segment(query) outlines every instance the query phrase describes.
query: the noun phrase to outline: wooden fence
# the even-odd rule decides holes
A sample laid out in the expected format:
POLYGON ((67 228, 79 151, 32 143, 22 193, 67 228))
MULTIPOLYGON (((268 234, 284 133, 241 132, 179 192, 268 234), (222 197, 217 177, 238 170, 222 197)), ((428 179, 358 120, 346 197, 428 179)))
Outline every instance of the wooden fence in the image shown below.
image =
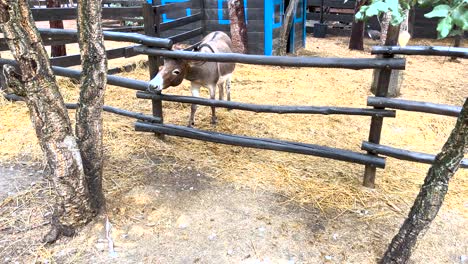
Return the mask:
MULTIPOLYGON (((175 43, 189 40, 193 42, 199 41, 202 37, 204 32, 203 22, 202 24, 203 16, 200 8, 197 13, 168 22, 163 22, 161 18, 161 14, 170 12, 167 10, 183 9, 191 7, 192 2, 184 2, 155 6, 147 4, 146 1, 124 0, 110 0, 102 2, 103 4, 118 3, 129 5, 128 7, 103 7, 102 16, 103 20, 114 19, 120 19, 123 17, 141 17, 140 20, 145 22, 145 26, 120 27, 109 29, 105 29, 105 40, 123 41, 131 36, 131 33, 118 33, 121 32, 135 32, 144 31, 147 36, 163 36, 168 39, 172 40, 171 43, 175 43), (187 31, 185 26, 194 23, 198 23, 198 26, 187 31)), ((65 20, 77 19, 77 11, 76 7, 46 8, 31 8, 34 21, 65 20)), ((39 29, 45 46, 60 45, 77 43, 76 30, 44 29, 39 29)), ((133 57, 139 55, 134 51, 135 45, 111 49, 106 50, 108 60, 133 57)), ((53 66, 69 67, 80 65, 80 54, 66 56, 54 57, 50 59, 53 66)), ((0 42, 0 51, 9 50, 5 40, 1 37, 0 42)), ((122 67, 109 70, 110 75, 122 71, 122 67)), ((131 64, 123 67, 132 69, 131 64)), ((69 3, 69 0, 63 0, 62 3, 69 3)), ((33 4, 37 1, 30 1, 33 4)))
MULTIPOLYGON (((468 49, 464 48, 430 47, 373 47, 372 54, 382 54, 382 58, 363 59, 353 58, 326 58, 266 56, 224 53, 223 54, 199 53, 184 51, 173 51, 140 46, 135 48, 135 52, 148 55, 153 58, 160 56, 182 59, 222 62, 231 62, 248 64, 299 67, 317 67, 355 69, 380 69, 376 97, 368 97, 368 105, 373 109, 365 108, 295 106, 283 106, 259 105, 163 94, 154 94, 142 91, 137 93, 137 97, 143 99, 149 99, 153 101, 153 114, 162 121, 158 124, 139 121, 135 127, 137 131, 152 132, 161 135, 170 135, 224 144, 297 153, 322 157, 361 164, 365 165, 363 184, 368 187, 375 187, 376 168, 385 168, 385 161, 379 154, 400 159, 431 164, 436 156, 428 154, 399 149, 388 146, 379 145, 384 117, 395 117, 395 113, 384 108, 389 108, 458 117, 460 111, 460 107, 386 98, 392 70, 400 70, 405 68, 405 59, 394 58, 394 54, 445 56, 464 58, 468 58, 468 49), (162 101, 196 104, 248 111, 286 114, 290 113, 301 114, 320 114, 327 115, 332 114, 370 116, 371 122, 368 140, 363 142, 362 147, 366 154, 340 149, 317 145, 271 139, 257 138, 206 131, 163 123, 163 116, 162 101)), ((461 168, 468 168, 468 160, 464 159, 461 168)), ((155 76, 154 72, 150 72, 151 77, 155 76)))
MULTIPOLYGON (((460 107, 386 98, 391 71, 405 69, 405 60, 392 57, 396 54, 419 55, 432 55, 468 58, 468 49, 464 48, 429 47, 377 47, 372 50, 372 54, 382 54, 384 58, 329 58, 264 56, 226 53, 222 54, 202 53, 183 51, 170 51, 173 40, 128 33, 106 32, 104 38, 119 41, 129 41, 143 45, 133 48, 134 53, 149 55, 149 67, 154 69, 159 56, 204 61, 229 62, 263 65, 270 65, 300 67, 318 67, 352 69, 380 69, 379 82, 376 97, 369 97, 367 105, 372 108, 331 107, 303 106, 283 106, 261 105, 164 94, 155 94, 147 92, 148 82, 116 76, 108 76, 108 84, 136 90, 138 98, 153 100, 153 115, 147 115, 107 106, 103 107, 105 111, 138 119, 135 126, 136 131, 141 131, 188 138, 230 145, 272 150, 316 156, 365 165, 364 186, 374 187, 376 168, 385 168, 385 159, 382 155, 415 162, 432 163, 434 159, 434 155, 399 149, 379 144, 383 121, 383 117, 395 117, 395 110, 388 110, 388 108, 450 116, 459 116, 460 107), (334 114, 368 116, 372 118, 368 140, 362 143, 362 149, 367 153, 362 153, 348 150, 312 144, 265 138, 258 138, 207 131, 163 123, 162 101, 189 103, 246 111, 290 114, 318 114, 327 115, 334 114)), ((81 71, 53 66, 53 70, 56 75, 76 79, 80 78, 81 71)), ((76 36, 76 32, 61 30, 49 31, 48 34, 54 34, 62 36, 76 36)), ((0 59, 0 64, 7 64, 18 65, 15 61, 0 59)), ((468 159, 463 159, 461 167, 468 168, 468 159)), ((67 108, 76 108, 75 104, 67 104, 67 108)), ((154 76, 155 72, 150 72, 150 77, 154 76)), ((15 96, 10 95, 10 99, 15 100, 15 96)))

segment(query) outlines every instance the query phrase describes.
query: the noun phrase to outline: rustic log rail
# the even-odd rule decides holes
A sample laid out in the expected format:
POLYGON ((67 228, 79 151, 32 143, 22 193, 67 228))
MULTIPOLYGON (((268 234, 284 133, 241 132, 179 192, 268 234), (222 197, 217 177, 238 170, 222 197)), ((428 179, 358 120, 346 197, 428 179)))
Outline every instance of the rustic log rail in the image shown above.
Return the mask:
POLYGON ((405 55, 409 55, 432 56, 441 56, 463 58, 468 58, 468 48, 455 47, 433 46, 408 46, 404 47, 394 46, 373 46, 371 53, 374 54, 384 54, 391 55, 389 54, 398 55, 396 54, 405 55))
MULTIPOLYGON (((376 144, 369 142, 363 142, 361 148, 361 149, 377 154, 385 155, 386 156, 396 158, 398 159, 422 163, 431 164, 435 161, 435 155, 418 152, 405 150, 388 146, 376 144)), ((460 168, 468 168, 468 159, 463 159, 460 164, 460 168)))
POLYGON ((235 109, 255 112, 260 113, 296 114, 311 114, 334 115, 351 115, 372 116, 391 117, 395 117, 396 113, 395 111, 387 110, 379 110, 367 108, 334 107, 320 106, 285 106, 263 105, 250 104, 220 100, 215 100, 196 97, 161 94, 155 94, 144 92, 137 92, 137 98, 144 99, 159 99, 163 101, 168 101, 175 102, 196 104, 200 105, 220 107, 230 109, 235 109))
POLYGON ((174 51, 151 48, 144 46, 139 46, 134 48, 135 52, 142 54, 157 56, 161 56, 179 59, 185 59, 202 61, 223 62, 231 62, 248 64, 281 66, 300 67, 336 68, 341 68, 358 70, 363 69, 397 69, 401 70, 405 69, 406 59, 399 59, 359 58, 334 58, 312 57, 296 57, 274 56, 253 55, 233 53, 201 53, 186 51, 174 51))
MULTIPOLYGON (((128 42, 151 46, 161 48, 169 49, 173 46, 173 41, 169 39, 165 38, 161 38, 148 36, 142 34, 134 33, 121 32, 107 31, 103 31, 104 39, 106 40, 128 42)), ((76 43, 77 39, 77 30, 71 29, 53 29, 39 28, 38 30, 40 33, 42 38, 58 38, 73 39, 76 43)))
MULTIPOLYGON (((103 111, 115 114, 122 116, 129 117, 148 122, 153 123, 159 123, 160 119, 155 117, 135 112, 104 105, 102 109, 103 109, 103 111)), ((5 94, 4 96, 7 100, 14 101, 25 101, 25 98, 14 94, 5 94)), ((76 109, 78 108, 78 104, 74 103, 65 103, 66 108, 69 109, 76 109)))
MULTIPOLYGON (((117 76, 109 75, 107 78, 107 84, 114 85, 134 90, 140 91, 144 91, 147 89, 148 83, 143 81, 117 76)), ((80 70, 71 69, 57 66, 52 66, 53 73, 58 76, 67 77, 73 79, 79 80, 81 72, 80 70)), ((9 64, 15 66, 19 65, 15 60, 3 59, 0 58, 0 65, 9 64)))
POLYGON ((201 130, 180 126, 164 124, 150 124, 142 122, 138 122, 134 125, 137 131, 148 132, 156 132, 168 135, 176 136, 211 142, 238 146, 254 148, 274 150, 300 154, 311 155, 338 160, 362 164, 369 164, 381 168, 385 168, 385 158, 373 156, 346 150, 310 144, 301 143, 270 139, 249 137, 245 136, 233 135, 201 130))
POLYGON ((430 103, 426 102, 414 101, 399 99, 388 98, 380 97, 368 97, 367 102, 367 106, 381 107, 385 107, 402 110, 418 112, 449 116, 458 117, 462 107, 440 104, 430 103))

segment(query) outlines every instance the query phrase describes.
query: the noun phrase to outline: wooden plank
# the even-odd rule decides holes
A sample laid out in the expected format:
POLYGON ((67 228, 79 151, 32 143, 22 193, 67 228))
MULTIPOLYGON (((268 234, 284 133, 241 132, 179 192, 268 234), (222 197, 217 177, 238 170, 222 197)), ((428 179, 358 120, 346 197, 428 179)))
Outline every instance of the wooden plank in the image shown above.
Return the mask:
MULTIPOLYGON (((429 164, 433 164, 435 160, 435 155, 412 151, 405 150, 383 145, 376 144, 369 142, 363 142, 361 148, 363 150, 365 150, 375 154, 379 154, 398 159, 416 162, 429 164)), ((468 159, 463 159, 460 164, 460 168, 468 168, 468 159)))
POLYGON ((355 163, 362 164, 368 164, 381 168, 385 167, 385 159, 378 157, 359 153, 341 149, 303 143, 294 142, 271 139, 250 137, 244 136, 226 134, 173 125, 152 124, 141 122, 136 122, 135 127, 136 131, 149 132, 157 132, 169 135, 205 141, 230 145, 254 148, 280 151, 294 153, 317 156, 327 158, 355 163))
POLYGON ((203 34, 203 29, 200 27, 193 30, 186 32, 170 37, 169 37, 174 43, 178 43, 195 37, 203 34))
MULTIPOLYGON (((103 31, 104 38, 105 40, 118 41, 130 42, 163 48, 172 48, 172 41, 168 39, 146 36, 141 34, 135 33, 118 32, 108 31, 103 31)), ((69 39, 74 39, 77 43, 77 30, 71 29, 57 29, 39 28, 38 30, 41 34, 42 38, 56 39, 60 39, 64 38, 69 39)))
MULTIPOLYGON (((259 20, 264 17, 264 8, 262 7, 260 8, 248 8, 247 19, 248 22, 251 19, 255 20, 259 20)), ((212 8, 206 8, 205 11, 205 15, 204 19, 209 20, 215 20, 219 18, 219 10, 216 8, 210 9, 212 8)), ((226 20, 229 20, 229 13, 228 9, 223 9, 222 12, 222 18, 226 20)))
MULTIPOLYGON (((248 0, 247 3, 247 14, 251 8, 257 8, 265 5, 265 0, 248 0)), ((204 0, 205 8, 210 9, 217 9, 218 7, 218 1, 208 0, 204 0)), ((227 1, 223 1, 223 9, 227 9, 228 8, 227 3, 227 1)))
POLYGON ((200 21, 202 18, 202 14, 200 13, 198 13, 193 15, 176 19, 174 21, 163 23, 160 24, 159 28, 162 32, 163 31, 181 26, 198 21, 200 21))
POLYGON ((338 68, 357 69, 405 69, 405 59, 398 58, 394 59, 364 58, 333 58, 311 57, 296 57, 274 56, 270 56, 250 55, 234 53, 220 53, 216 54, 210 53, 202 53, 182 51, 173 51, 157 49, 153 49, 143 46, 139 47, 135 47, 135 51, 140 53, 181 59, 186 59, 204 61, 230 62, 251 64, 300 67, 338 68))
POLYGON ((192 2, 190 1, 186 2, 174 3, 164 5, 160 5, 156 6, 157 12, 159 12, 161 14, 166 13, 172 10, 178 10, 182 9, 191 8, 192 6, 192 2))
MULTIPOLYGON (((350 23, 353 22, 354 18, 354 15, 350 14, 324 14, 324 19, 327 21, 337 21, 346 23, 350 23)), ((307 16, 307 20, 314 20, 319 21, 320 17, 320 14, 318 13, 307 13, 306 18, 307 16)))
MULTIPOLYGON (((327 0, 325 1, 324 2, 324 6, 327 7, 339 8, 346 9, 354 9, 355 4, 355 0, 344 1, 342 0, 327 0)), ((313 6, 317 7, 321 6, 321 0, 306 0, 308 1, 307 4, 309 6, 313 6)))
POLYGON ((160 99, 164 101, 187 103, 209 106, 220 107, 230 109, 235 109, 260 113, 296 114, 310 114, 333 115, 349 115, 372 116, 395 117, 395 111, 382 110, 378 110, 366 108, 333 107, 321 106, 285 106, 263 105, 251 104, 219 100, 206 99, 204 98, 162 94, 160 95, 141 92, 137 92, 137 98, 146 99, 160 99))
MULTIPOLYGON (((58 57, 50 58, 51 64, 55 66, 66 67, 74 66, 82 64, 81 63, 81 59, 80 54, 75 54, 77 55, 62 56, 58 57)), ((106 50, 106 56, 108 60, 110 60, 123 57, 127 58, 139 55, 133 51, 133 46, 127 46, 129 47, 118 48, 114 49, 106 50)))
MULTIPOLYGON (((48 9, 40 8, 31 9, 32 14, 35 21, 65 20, 72 20, 77 18, 77 8, 46 8, 48 9)), ((125 16, 130 17, 135 17, 142 16, 142 12, 141 7, 103 7, 102 16, 103 19, 120 19, 125 16)))
POLYGON ((417 112, 428 113, 447 116, 458 117, 462 107, 449 105, 431 103, 418 101, 414 101, 399 99, 388 98, 378 97, 368 97, 367 102, 367 106, 382 107, 386 107, 390 108, 417 112))
MULTIPOLYGON (((148 86, 148 82, 117 76, 109 75, 107 78, 107 83, 110 85, 120 86, 121 87, 139 91, 146 91, 148 86)), ((55 75, 69 78, 79 80, 82 72, 81 70, 70 69, 64 67, 52 66, 52 69, 55 75)), ((9 64, 17 67, 18 63, 14 60, 4 59, 0 58, 0 65, 9 64)))
POLYGON ((457 57, 460 58, 468 58, 468 48, 456 47, 434 46, 408 46, 404 47, 394 46, 373 46, 371 53, 374 54, 396 54, 409 55, 432 56, 457 57))
MULTIPOLYGON (((161 20, 160 16, 161 14, 158 9, 149 4, 144 4, 143 6, 144 28, 145 34, 149 36, 153 36, 158 37, 160 32, 159 26, 161 20)), ((157 75, 159 68, 162 64, 160 56, 154 56, 148 55, 149 80, 153 79, 157 75)), ((154 117, 159 118, 161 123, 164 123, 164 118, 161 100, 152 100, 152 113, 154 117)), ((157 133, 156 136, 162 140, 165 136, 157 133)))

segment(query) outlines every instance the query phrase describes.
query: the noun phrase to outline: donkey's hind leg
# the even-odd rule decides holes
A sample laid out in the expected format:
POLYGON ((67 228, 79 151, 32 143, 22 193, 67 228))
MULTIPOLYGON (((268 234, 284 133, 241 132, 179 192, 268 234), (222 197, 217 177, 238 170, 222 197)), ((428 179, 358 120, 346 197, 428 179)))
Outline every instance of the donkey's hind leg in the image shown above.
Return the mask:
POLYGON ((221 83, 216 86, 218 86, 219 94, 219 100, 224 100, 224 83, 221 83))
MULTIPOLYGON (((197 109, 198 106, 196 104, 192 104, 191 107, 191 112, 188 124, 188 127, 192 127, 195 123, 194 124, 195 113, 197 109)), ((191 90, 192 96, 197 97, 199 97, 199 93, 201 85, 191 82, 191 90)))
MULTIPOLYGON (((210 95, 210 99, 214 100, 215 99, 216 89, 216 84, 208 87, 209 89, 210 95)), ((214 106, 211 107, 212 113, 211 124, 215 125, 217 122, 216 111, 214 106)))
MULTIPOLYGON (((227 101, 231 101, 231 95, 230 97, 231 87, 231 77, 230 74, 226 80, 225 87, 226 87, 227 101)), ((228 111, 230 111, 233 109, 228 109, 228 111)))

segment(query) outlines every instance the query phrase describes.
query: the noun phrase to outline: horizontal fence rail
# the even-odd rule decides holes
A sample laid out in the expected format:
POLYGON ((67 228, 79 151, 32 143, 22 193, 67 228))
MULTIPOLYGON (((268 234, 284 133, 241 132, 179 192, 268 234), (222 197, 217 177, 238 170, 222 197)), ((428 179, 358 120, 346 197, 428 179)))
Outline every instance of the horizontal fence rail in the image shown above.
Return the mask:
MULTIPOLYGON (((172 48, 173 42, 172 40, 165 38, 152 37, 141 34, 135 33, 119 32, 107 31, 103 31, 104 37, 105 40, 129 42, 146 45, 155 47, 168 49, 172 48)), ((69 29, 49 29, 41 28, 37 30, 41 33, 41 38, 47 38, 51 39, 56 38, 61 38, 72 39, 76 42, 78 39, 77 30, 69 29)))
POLYGON ((368 97, 367 102, 367 106, 381 107, 385 107, 402 110, 418 112, 435 114, 449 116, 458 117, 461 111, 461 107, 448 105, 438 104, 425 102, 405 100, 401 99, 396 99, 380 97, 368 97))
POLYGON ((468 48, 455 47, 433 46, 408 46, 404 47, 394 46, 373 46, 371 53, 374 54, 392 54, 411 55, 434 56, 443 56, 464 58, 468 58, 468 48))
MULTIPOLYGON (((148 86, 148 82, 117 76, 109 75, 107 77, 107 84, 114 85, 134 90, 145 91, 148 86)), ((59 76, 66 77, 79 80, 81 74, 80 70, 69 69, 64 67, 52 66, 53 73, 59 76)), ((19 65, 15 60, 1 59, 0 57, 0 65, 9 64, 15 66, 19 65)))
POLYGON ((361 58, 330 58, 308 57, 296 57, 274 56, 252 55, 233 53, 209 53, 182 51, 175 51, 163 50, 142 46, 134 48, 135 51, 142 54, 157 56, 162 56, 171 58, 192 60, 222 62, 230 62, 250 64, 263 65, 302 67, 335 68, 356 69, 354 70, 365 69, 397 69, 401 70, 405 69, 405 59, 361 58))
MULTIPOLYGON (((377 154, 379 154, 399 159, 404 160, 423 163, 429 164, 433 164, 435 160, 435 155, 418 152, 410 151, 382 145, 376 144, 369 142, 363 142, 361 148, 361 149, 377 154)), ((468 159, 463 159, 460 164, 460 168, 468 168, 468 159)))
POLYGON ((273 150, 309 155, 362 164, 369 164, 381 168, 385 168, 385 159, 383 158, 359 153, 347 150, 302 143, 270 139, 258 138, 220 133, 173 125, 161 124, 150 124, 142 122, 136 122, 135 127, 136 131, 149 132, 156 132, 168 135, 176 136, 211 142, 246 147, 273 150))
MULTIPOLYGON (((103 111, 115 114, 122 116, 129 117, 148 122, 155 123, 160 123, 162 119, 152 116, 146 115, 144 114, 117 108, 116 107, 108 106, 105 105, 102 107, 103 111)), ((17 95, 11 94, 7 94, 3 96, 8 100, 13 101, 25 101, 25 98, 22 97, 17 95)), ((74 103, 66 103, 65 105, 67 109, 76 109, 78 108, 78 104, 74 103)))
POLYGON ((297 114, 311 114, 334 115, 353 115, 372 116, 391 117, 395 117, 396 112, 391 110, 369 109, 365 108, 332 107, 318 106, 283 106, 263 105, 251 104, 227 101, 219 100, 215 100, 195 97, 160 94, 155 94, 144 92, 137 92, 137 98, 146 99, 157 99, 167 101, 196 104, 200 105, 220 107, 231 109, 235 109, 255 112, 260 113, 297 114))

